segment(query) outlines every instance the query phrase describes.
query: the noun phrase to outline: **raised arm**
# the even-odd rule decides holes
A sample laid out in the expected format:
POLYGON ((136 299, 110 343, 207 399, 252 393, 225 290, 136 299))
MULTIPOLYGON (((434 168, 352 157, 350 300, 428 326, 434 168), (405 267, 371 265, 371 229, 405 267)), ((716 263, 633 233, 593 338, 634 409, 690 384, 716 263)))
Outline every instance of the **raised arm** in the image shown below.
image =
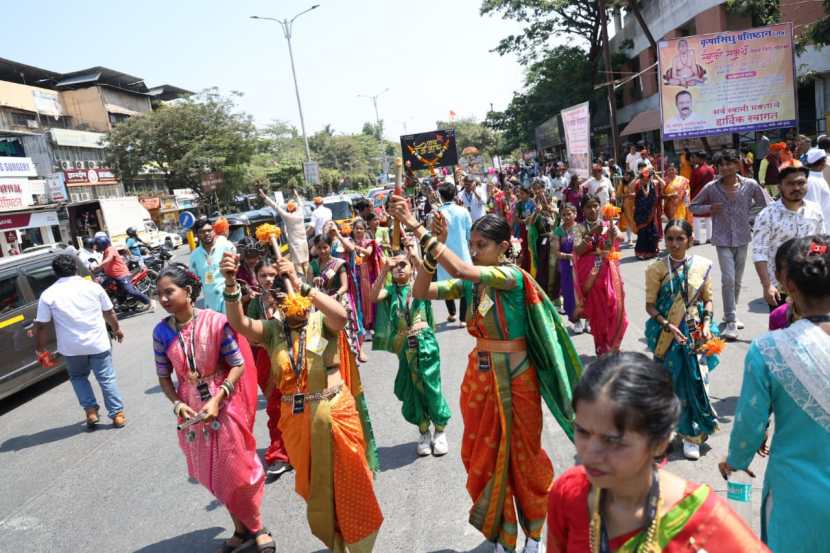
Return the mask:
MULTIPOLYGON (((225 305, 227 318, 231 327, 251 342, 258 343, 264 343, 264 326, 260 320, 252 319, 246 316, 243 312, 241 301, 229 301, 226 299, 225 305)), ((225 291, 232 295, 238 290, 236 280, 236 273, 238 266, 238 256, 231 252, 225 252, 220 263, 220 270, 225 278, 225 291)))
POLYGON ((386 257, 383 261, 382 270, 373 284, 370 292, 369 299, 372 303, 378 303, 385 300, 388 294, 385 289, 386 278, 390 271, 390 263, 393 258, 386 257))

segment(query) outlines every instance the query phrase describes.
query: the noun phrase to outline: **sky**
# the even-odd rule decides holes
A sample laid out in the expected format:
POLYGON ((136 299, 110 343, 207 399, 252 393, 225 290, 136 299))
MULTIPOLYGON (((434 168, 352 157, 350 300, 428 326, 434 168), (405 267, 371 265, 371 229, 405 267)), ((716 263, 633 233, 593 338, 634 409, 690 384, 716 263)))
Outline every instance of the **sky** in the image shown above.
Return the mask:
MULTIPOLYGON (((365 122, 376 120, 372 101, 359 95, 374 95, 388 89, 377 101, 386 137, 395 141, 402 134, 432 130, 437 120, 447 120, 450 110, 482 120, 492 104, 496 110, 504 109, 523 82, 523 69, 512 55, 503 57, 490 52, 502 37, 520 31, 518 24, 479 14, 480 0, 413 1, 393 0, 319 0, 320 7, 299 17, 294 23, 292 42, 306 127, 309 136, 329 123, 338 134, 359 132, 365 122)), ((278 118, 300 128, 286 41, 277 22, 250 20, 249 15, 289 18, 314 4, 312 0, 145 0, 128 2, 123 0, 25 0, 5 9, 16 24, 5 24, 2 57, 62 73, 99 65, 143 78, 148 86, 171 84, 195 91, 214 86, 224 92, 235 90, 245 94, 238 102, 240 109, 252 115, 261 127, 278 118)))

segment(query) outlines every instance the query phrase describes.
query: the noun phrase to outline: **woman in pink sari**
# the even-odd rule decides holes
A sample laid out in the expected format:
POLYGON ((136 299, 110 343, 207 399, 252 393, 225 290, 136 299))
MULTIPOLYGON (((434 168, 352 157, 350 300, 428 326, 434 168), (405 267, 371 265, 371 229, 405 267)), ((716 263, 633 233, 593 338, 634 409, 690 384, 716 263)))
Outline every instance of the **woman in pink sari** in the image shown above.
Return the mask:
POLYGON ((171 315, 158 323, 153 332, 153 339, 156 368, 161 388, 171 402, 180 427, 178 441, 186 460, 189 475, 208 489, 229 511, 235 527, 233 536, 225 542, 219 552, 228 553, 255 544, 258 552, 276 553, 275 544, 268 530, 263 527, 260 512, 264 483, 264 471, 257 455, 255 441, 252 431, 256 409, 257 380, 255 367, 248 342, 232 330, 223 314, 210 310, 197 310, 192 303, 202 288, 199 279, 182 264, 175 263, 168 266, 160 275, 157 282, 160 304, 171 315), (171 376, 175 371, 177 383, 175 387, 171 376))
POLYGON ((588 319, 594 340, 597 356, 613 351, 618 351, 628 324, 624 302, 624 293, 619 266, 618 239, 621 233, 612 220, 604 222, 600 213, 600 201, 596 196, 588 194, 582 198, 582 210, 585 220, 582 231, 582 240, 574 247, 575 263, 577 313, 588 319))

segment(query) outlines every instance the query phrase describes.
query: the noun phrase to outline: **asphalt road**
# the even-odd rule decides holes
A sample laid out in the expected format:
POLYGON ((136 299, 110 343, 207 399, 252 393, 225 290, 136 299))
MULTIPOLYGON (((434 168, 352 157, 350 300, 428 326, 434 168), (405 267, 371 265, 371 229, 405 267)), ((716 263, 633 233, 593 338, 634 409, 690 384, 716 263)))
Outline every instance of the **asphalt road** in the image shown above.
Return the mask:
MULTIPOLYGON (((178 448, 170 406, 159 389, 152 361, 151 330, 162 314, 158 312, 122 321, 127 340, 114 348, 114 357, 129 424, 124 429, 111 428, 108 420, 92 433, 84 431, 83 414, 65 377, 57 376, 0 404, 0 552, 93 551, 159 553, 214 551, 229 534, 230 521, 224 508, 202 486, 188 481, 184 459, 178 448)), ((404 422, 392 390, 398 361, 389 353, 373 353, 361 372, 380 453, 381 467, 375 486, 385 518, 375 550, 379 552, 457 553, 493 550, 466 521, 470 505, 458 446, 462 432, 458 401, 461 379, 472 340, 458 324, 438 326, 444 389, 454 415, 447 428, 451 452, 443 458, 415 457, 416 428, 404 422)), ((766 331, 767 313, 756 274, 750 264, 744 278, 745 291, 739 305, 739 318, 747 324, 740 341, 728 346, 711 380, 711 395, 722 420, 721 430, 709 439, 698 462, 688 462, 677 451, 670 456, 669 469, 694 481, 705 482, 723 495, 726 487, 715 466, 725 455, 749 339, 766 331)), ((326 551, 310 533, 305 519, 305 504, 293 491, 293 473, 267 485, 263 506, 264 523, 274 532, 279 551, 302 553, 326 551)), ((644 263, 636 260, 631 249, 623 249, 623 273, 630 324, 622 348, 644 352, 644 263)), ((575 450, 547 412, 543 442, 558 474, 574 464, 575 450)), ((585 362, 592 360, 593 344, 589 334, 573 338, 585 362)), ((263 401, 255 429, 262 453, 268 442, 263 401)), ((756 489, 760 490, 764 463, 755 459, 756 489)), ((715 259, 714 247, 699 246, 693 252, 715 259)), ((718 299, 715 310, 719 316, 719 276, 716 262, 713 274, 718 299)), ((445 310, 442 301, 435 304, 437 320, 444 320, 445 310)))

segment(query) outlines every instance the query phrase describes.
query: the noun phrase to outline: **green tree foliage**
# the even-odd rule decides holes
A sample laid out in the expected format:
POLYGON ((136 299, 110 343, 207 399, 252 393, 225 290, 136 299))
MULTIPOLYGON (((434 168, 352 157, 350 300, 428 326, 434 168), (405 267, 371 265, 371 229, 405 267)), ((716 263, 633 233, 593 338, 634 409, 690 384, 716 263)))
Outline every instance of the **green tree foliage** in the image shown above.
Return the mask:
POLYGON ((257 148, 256 130, 250 116, 235 111, 235 93, 225 97, 214 89, 209 89, 193 97, 162 105, 152 112, 128 120, 115 127, 107 137, 107 162, 126 184, 149 172, 158 172, 163 176, 169 192, 176 188, 190 188, 202 196, 201 179, 204 174, 216 171, 222 171, 225 177, 224 194, 229 195, 247 185, 247 165, 257 148))
MULTIPOLYGON (((759 26, 779 23, 781 19, 780 0, 727 0, 727 8, 737 13, 751 16, 753 25, 759 26)), ((830 44, 830 0, 823 0, 824 16, 800 29, 797 35, 796 42, 797 49, 801 51, 808 46, 812 45, 820 48, 830 44)))
POLYGON ((518 149, 527 149, 533 147, 535 140, 535 128, 567 107, 586 101, 593 97, 604 96, 604 91, 594 91, 592 85, 592 66, 585 51, 577 46, 559 46, 548 51, 542 59, 529 65, 526 76, 524 91, 515 94, 507 108, 501 112, 489 112, 485 124, 491 128, 502 133, 502 141, 497 151, 501 154, 508 154, 518 149))
POLYGON ((596 0, 483 0, 480 10, 482 15, 500 14, 503 18, 513 20, 523 24, 524 28, 520 34, 510 35, 501 40, 495 50, 502 55, 510 53, 516 54, 523 64, 529 64, 542 58, 546 55, 550 39, 566 37, 587 42, 588 59, 594 64, 600 58, 601 50, 600 21, 596 0))
POLYGON ((464 148, 471 146, 478 148, 483 154, 488 153, 492 154, 498 151, 500 138, 498 133, 483 123, 477 121, 473 118, 460 118, 453 122, 443 121, 437 121, 435 126, 439 129, 444 129, 455 128, 456 142, 459 157, 464 148))

